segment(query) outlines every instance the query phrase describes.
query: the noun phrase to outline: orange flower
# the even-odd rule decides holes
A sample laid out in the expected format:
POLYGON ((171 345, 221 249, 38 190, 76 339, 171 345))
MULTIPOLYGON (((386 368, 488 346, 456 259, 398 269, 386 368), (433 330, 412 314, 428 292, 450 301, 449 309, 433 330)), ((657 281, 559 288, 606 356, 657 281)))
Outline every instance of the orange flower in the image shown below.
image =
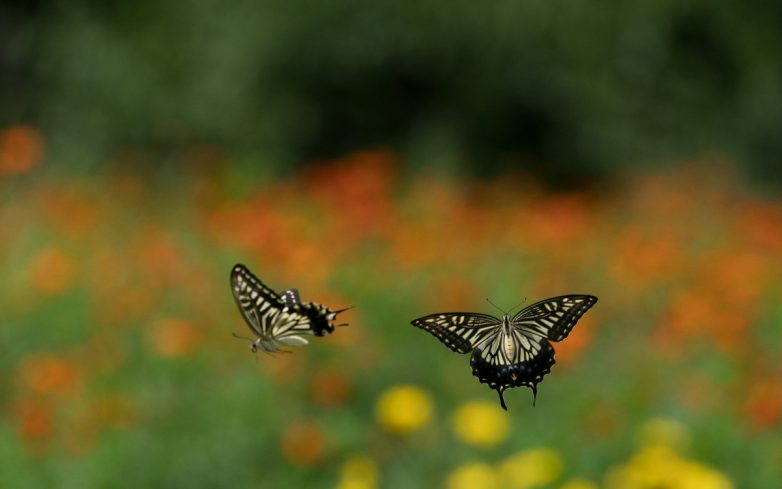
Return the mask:
POLYGON ((435 261, 440 255, 442 251, 440 242, 435 232, 430 229, 424 229, 417 227, 403 224, 403 225, 395 227, 395 232, 391 237, 391 241, 390 245, 392 258, 392 263, 396 266, 405 266, 413 268, 419 268, 435 261))
POLYGON ((307 422, 294 422, 287 427, 283 433, 280 442, 282 454, 291 464, 302 466, 311 466, 316 465, 322 461, 326 452, 326 439, 325 435, 317 425, 307 422))
POLYGON ((676 234, 670 231, 665 231, 650 233, 641 228, 635 226, 622 232, 616 239, 615 259, 612 265, 612 271, 622 287, 628 287, 634 291, 642 291, 654 284, 680 276, 684 268, 684 261, 682 250, 682 242, 676 234))
POLYGON ((718 250, 705 258, 702 267, 702 271, 699 283, 712 296, 720 297, 722 302, 727 304, 733 309, 745 309, 749 306, 761 296, 766 279, 769 265, 764 256, 759 253, 735 247, 731 247, 718 250))
POLYGON ((389 225, 394 219, 393 205, 390 199, 390 195, 399 161, 395 154, 384 149, 353 152, 338 161, 322 162, 307 169, 303 181, 305 194, 313 196, 324 208, 331 211, 327 218, 333 221, 341 237, 351 242, 367 236, 387 235, 389 225))
POLYGON ((12 409, 18 424, 18 428, 21 438, 27 442, 39 442, 48 440, 53 435, 54 429, 52 417, 51 406, 43 401, 39 400, 24 399, 18 401, 13 405, 12 409))
POLYGON ((759 431, 764 431, 773 429, 782 422, 782 380, 769 378, 757 381, 752 385, 748 396, 743 405, 742 410, 749 419, 752 426, 759 431))
POLYGON ((36 291, 48 295, 55 295, 63 292, 72 284, 75 266, 72 259, 62 249, 54 247, 50 247, 42 250, 35 256, 29 270, 29 280, 36 291))
POLYGON ((722 295, 711 294, 708 290, 694 289, 685 291, 677 295, 673 300, 659 332, 659 339, 676 353, 686 346, 683 341, 695 338, 703 338, 714 342, 726 351, 734 351, 746 343, 744 339, 747 330, 751 325, 749 311, 724 306, 727 301, 722 295))
POLYGON ((154 351, 163 356, 167 357, 178 358, 187 356, 193 353, 198 345, 200 339, 201 333, 196 327, 185 321, 171 318, 160 319, 152 323, 149 334, 149 342, 154 351))
POLYGON ((161 288, 182 284, 183 276, 188 267, 184 259, 184 253, 168 232, 161 228, 154 226, 148 226, 134 237, 134 252, 135 258, 140 266, 139 271, 144 275, 144 282, 161 288))
POLYGON ((751 202, 736 217, 734 224, 737 234, 743 236, 751 243, 775 252, 778 256, 782 256, 782 207, 779 203, 757 202, 751 202))
POLYGON ((83 185, 67 182, 54 185, 40 185, 36 191, 36 199, 43 213, 54 226, 68 234, 69 237, 83 237, 84 233, 94 228, 98 220, 99 207, 97 203, 90 198, 89 194, 83 185))
POLYGON ((313 373, 310 391, 311 397, 315 403, 325 407, 339 407, 343 405, 351 395, 352 391, 352 385, 349 379, 336 370, 324 370, 313 373))
POLYGON ((55 394, 59 395, 72 392, 82 386, 83 376, 81 370, 70 361, 58 356, 47 354, 41 354, 25 358, 18 367, 18 376, 21 384, 30 391, 40 395, 55 394))
POLYGON ((43 158, 44 148, 43 138, 36 129, 22 125, 13 125, 0 132, 0 176, 21 174, 29 171, 38 166, 43 158))
POLYGON ((542 199, 535 203, 528 217, 529 223, 529 235, 525 238, 532 241, 539 246, 546 247, 559 244, 571 245, 574 241, 587 236, 593 230, 594 225, 589 202, 585 196, 576 194, 556 195, 542 199))

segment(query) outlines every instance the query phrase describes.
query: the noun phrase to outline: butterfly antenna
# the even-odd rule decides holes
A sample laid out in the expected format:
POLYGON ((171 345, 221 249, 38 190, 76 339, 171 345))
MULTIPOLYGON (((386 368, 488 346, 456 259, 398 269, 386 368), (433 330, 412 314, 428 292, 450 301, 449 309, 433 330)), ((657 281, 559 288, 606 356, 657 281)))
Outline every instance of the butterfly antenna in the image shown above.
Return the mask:
POLYGON ((490 304, 496 308, 504 314, 507 315, 508 313, 495 304, 488 298, 486 298, 486 301, 490 304))
POLYGON ((527 301, 527 297, 525 297, 520 303, 515 306, 510 310, 511 312, 515 310, 517 308, 522 305, 527 301))
POLYGON ((232 334, 235 338, 246 340, 252 342, 254 341, 250 338, 236 334, 234 331, 232 334))

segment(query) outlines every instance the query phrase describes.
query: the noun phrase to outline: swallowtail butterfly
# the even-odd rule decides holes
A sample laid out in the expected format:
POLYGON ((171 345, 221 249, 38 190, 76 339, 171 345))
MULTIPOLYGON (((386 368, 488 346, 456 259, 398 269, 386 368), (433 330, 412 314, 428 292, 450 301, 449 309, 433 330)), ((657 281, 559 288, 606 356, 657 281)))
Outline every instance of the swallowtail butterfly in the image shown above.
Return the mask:
POLYGON ((472 352, 471 361, 472 372, 479 380, 498 392, 501 405, 505 411, 504 391, 512 387, 527 386, 533 391, 533 406, 537 395, 537 385, 554 365, 554 349, 549 341, 558 342, 566 338, 582 315, 597 302, 597 297, 589 295, 565 295, 547 299, 528 306, 512 316, 505 313, 501 319, 486 314, 454 312, 429 315, 413 320, 412 324, 431 333, 450 349, 461 354, 472 352))
POLYGON ((330 322, 335 320, 338 314, 350 308, 333 311, 318 303, 302 303, 297 289, 286 290, 281 296, 263 284, 248 268, 241 264, 236 264, 231 271, 231 286, 234 298, 244 319, 257 339, 245 338, 252 341, 251 350, 256 353, 258 346, 267 352, 279 352, 283 346, 302 346, 307 344, 306 335, 322 336, 335 330, 335 325, 330 322))

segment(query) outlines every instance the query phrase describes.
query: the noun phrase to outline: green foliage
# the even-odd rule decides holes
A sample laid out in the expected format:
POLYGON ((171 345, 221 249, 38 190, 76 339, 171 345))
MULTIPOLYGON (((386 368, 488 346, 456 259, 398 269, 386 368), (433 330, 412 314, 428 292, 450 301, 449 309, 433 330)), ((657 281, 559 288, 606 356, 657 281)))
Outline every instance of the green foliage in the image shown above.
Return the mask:
POLYGON ((61 161, 89 167, 119 147, 143 146, 165 156, 194 143, 225 147, 240 160, 250 156, 283 168, 359 148, 386 145, 405 153, 414 166, 439 166, 483 173, 507 166, 521 166, 562 183, 598 178, 623 164, 655 163, 666 156, 717 151, 735 155, 766 181, 782 180, 779 170, 782 68, 777 46, 782 45, 782 15, 776 2, 640 1, 595 4, 578 0, 539 2, 502 1, 480 4, 468 0, 408 2, 288 1, 143 0, 124 4, 48 0, 33 8, 0 6, 9 20, 0 57, 3 69, 0 123, 23 121, 43 127, 61 161))

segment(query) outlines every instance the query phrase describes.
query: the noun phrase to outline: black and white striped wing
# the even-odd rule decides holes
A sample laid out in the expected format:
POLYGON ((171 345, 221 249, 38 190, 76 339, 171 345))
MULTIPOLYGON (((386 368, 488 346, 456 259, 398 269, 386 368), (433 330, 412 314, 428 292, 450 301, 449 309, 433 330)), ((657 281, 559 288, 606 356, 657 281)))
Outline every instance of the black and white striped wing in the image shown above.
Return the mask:
POLYGON ((485 314, 456 312, 448 313, 433 314, 416 319, 411 322, 414 326, 425 330, 435 336, 445 345, 453 351, 464 354, 469 352, 493 334, 496 334, 502 323, 498 318, 485 314))
POLYGON ((272 335, 272 327, 285 305, 282 299, 272 290, 266 286, 242 264, 237 264, 231 271, 231 281, 233 296, 245 320, 256 335, 260 337, 268 337, 272 335))
POLYGON ((525 308, 512 317, 511 324, 523 332, 532 333, 556 342, 563 340, 568 336, 577 322, 583 315, 588 310, 597 302, 597 297, 589 295, 565 295, 547 299, 536 303, 525 308))
POLYGON ((299 294, 299 291, 294 288, 285 291, 282 295, 281 299, 285 306, 289 309, 294 309, 302 305, 299 294))

